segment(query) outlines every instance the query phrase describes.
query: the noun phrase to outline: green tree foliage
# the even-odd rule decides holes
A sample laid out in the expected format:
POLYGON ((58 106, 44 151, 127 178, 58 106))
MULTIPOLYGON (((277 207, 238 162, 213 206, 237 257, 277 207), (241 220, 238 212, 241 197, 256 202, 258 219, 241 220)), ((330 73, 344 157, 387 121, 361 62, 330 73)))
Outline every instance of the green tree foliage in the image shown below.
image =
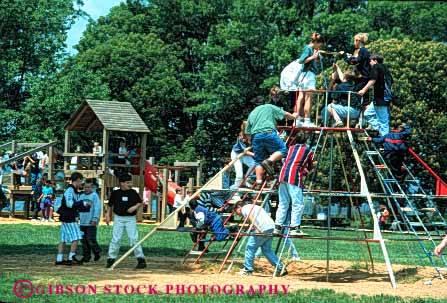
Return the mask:
POLYGON ((447 159, 441 155, 445 154, 447 150, 447 123, 445 103, 447 96, 447 84, 445 80, 447 64, 444 58, 447 54, 447 47, 444 43, 432 42, 418 42, 407 38, 402 40, 392 39, 375 41, 369 45, 370 52, 384 55, 385 62, 390 68, 395 81, 394 89, 398 99, 392 107, 391 116, 393 122, 409 122, 414 129, 412 141, 412 147, 427 160, 432 167, 446 176, 447 159))
MULTIPOLYGON (((1 132, 5 139, 16 135, 17 124, 24 116, 20 112, 30 94, 31 86, 34 77, 45 77, 48 72, 55 73, 65 47, 66 33, 75 20, 82 13, 74 8, 74 0, 37 0, 33 1, 11 0, 0 1, 0 117, 1 115, 0 126, 1 132)), ((76 0, 77 5, 83 4, 81 0, 76 0)))

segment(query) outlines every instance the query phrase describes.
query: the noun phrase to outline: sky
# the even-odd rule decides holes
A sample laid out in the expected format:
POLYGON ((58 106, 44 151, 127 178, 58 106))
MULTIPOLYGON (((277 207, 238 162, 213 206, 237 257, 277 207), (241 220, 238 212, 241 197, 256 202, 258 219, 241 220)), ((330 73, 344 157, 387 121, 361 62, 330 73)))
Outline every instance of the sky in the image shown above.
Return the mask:
MULTIPOLYGON (((112 7, 117 5, 125 0, 84 0, 84 4, 82 8, 85 11, 94 19, 97 20, 101 16, 107 15, 109 11, 112 7)), ((80 18, 71 28, 68 32, 67 43, 67 51, 72 54, 76 54, 76 50, 72 47, 79 42, 83 32, 86 28, 88 22, 85 18, 80 18)))

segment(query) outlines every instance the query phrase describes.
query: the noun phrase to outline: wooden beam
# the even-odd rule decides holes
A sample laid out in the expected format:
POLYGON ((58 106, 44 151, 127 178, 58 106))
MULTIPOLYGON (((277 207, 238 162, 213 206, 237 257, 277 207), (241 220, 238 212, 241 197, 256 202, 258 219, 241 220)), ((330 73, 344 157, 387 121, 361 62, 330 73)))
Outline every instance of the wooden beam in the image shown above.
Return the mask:
MULTIPOLYGON (((148 134, 144 133, 141 138, 141 151, 139 163, 139 193, 141 198, 143 199, 144 195, 144 173, 145 165, 146 153, 147 135, 148 134)), ((138 209, 137 214, 137 221, 141 221, 142 219, 143 209, 142 207, 138 209)))
POLYGON ((66 130, 72 130, 76 124, 84 114, 87 109, 91 107, 87 104, 86 103, 81 111, 80 111, 72 122, 71 124, 66 127, 66 130))
POLYGON ((175 166, 179 167, 177 166, 193 167, 199 167, 200 165, 200 161, 192 162, 185 162, 175 161, 174 163, 174 167, 175 166))
POLYGON ((48 147, 48 177, 50 180, 54 180, 54 165, 53 161, 54 157, 54 149, 52 145, 48 147))
POLYGON ((160 214, 160 222, 164 221, 166 217, 166 209, 168 202, 168 169, 164 168, 166 169, 163 169, 163 190, 162 201, 160 209, 158 211, 160 214))
MULTIPOLYGON (((68 128, 66 129, 65 130, 64 147, 64 154, 69 152, 70 147, 70 139, 69 132, 68 128)), ((64 170, 67 170, 69 168, 69 164, 66 158, 64 156, 64 162, 63 166, 64 170)))
POLYGON ((103 128, 103 139, 102 146, 103 154, 102 161, 101 165, 103 173, 101 176, 101 180, 102 180, 100 196, 102 209, 101 210, 102 215, 101 216, 100 221, 103 221, 104 215, 104 202, 106 199, 106 193, 107 189, 106 185, 106 181, 107 161, 108 145, 109 137, 109 132, 105 129, 107 128, 103 128))

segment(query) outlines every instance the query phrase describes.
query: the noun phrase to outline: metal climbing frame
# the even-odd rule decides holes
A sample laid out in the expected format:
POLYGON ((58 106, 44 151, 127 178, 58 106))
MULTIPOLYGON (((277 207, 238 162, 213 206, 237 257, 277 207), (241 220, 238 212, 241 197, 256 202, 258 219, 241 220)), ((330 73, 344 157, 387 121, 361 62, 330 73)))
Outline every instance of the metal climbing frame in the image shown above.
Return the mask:
MULTIPOLYGON (((388 194, 390 199, 393 204, 389 206, 397 209, 399 214, 407 228, 414 236, 417 240, 423 252, 437 272, 440 278, 443 279, 441 268, 447 268, 447 261, 443 255, 440 257, 443 267, 439 267, 436 263, 432 251, 437 246, 429 229, 434 229, 435 234, 439 237, 441 236, 438 227, 446 228, 446 224, 444 220, 437 222, 433 222, 431 216, 427 214, 440 213, 434 205, 428 205, 432 207, 426 207, 427 205, 416 206, 413 200, 408 196, 400 183, 396 180, 380 152, 375 148, 369 148, 365 140, 366 149, 364 153, 374 168, 376 175, 388 194), (430 241, 422 241, 420 232, 415 231, 418 228, 422 229, 422 235, 426 237, 430 241)), ((415 183, 416 180, 410 171, 409 183, 415 183)), ((429 197, 423 191, 422 197, 429 197)), ((424 191, 419 185, 418 190, 424 191)))

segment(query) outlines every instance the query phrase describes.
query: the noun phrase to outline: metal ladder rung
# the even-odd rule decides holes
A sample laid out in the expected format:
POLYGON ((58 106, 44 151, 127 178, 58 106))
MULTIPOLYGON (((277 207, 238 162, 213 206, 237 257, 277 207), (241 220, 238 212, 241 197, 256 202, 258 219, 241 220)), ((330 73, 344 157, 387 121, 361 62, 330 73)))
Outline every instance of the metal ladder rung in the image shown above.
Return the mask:
POLYGON ((417 210, 420 210, 418 211, 425 212, 436 212, 436 209, 434 208, 422 208, 417 210))
MULTIPOLYGON (((224 250, 221 250, 217 251, 209 251, 205 253, 206 255, 215 254, 227 253, 228 252, 224 250)), ((192 249, 189 253, 189 255, 201 255, 202 253, 202 251, 192 251, 192 249)))
POLYGON ((387 169, 388 167, 384 164, 377 164, 374 166, 378 169, 387 169))
POLYGON ((420 222, 410 222, 408 223, 412 226, 424 226, 424 224, 420 222))
POLYGON ((417 179, 406 179, 405 182, 411 183, 412 182, 417 183, 421 182, 417 179))
POLYGON ((415 210, 413 208, 407 207, 401 207, 401 210, 405 212, 412 212, 415 210))
POLYGON ((384 179, 382 180, 386 183, 396 183, 398 182, 394 179, 384 179))
POLYGON ((435 226, 446 226, 446 223, 444 222, 431 222, 430 225, 435 226))
POLYGON ((375 151, 366 151, 366 154, 371 155, 376 155, 380 153, 376 151, 375 151))

